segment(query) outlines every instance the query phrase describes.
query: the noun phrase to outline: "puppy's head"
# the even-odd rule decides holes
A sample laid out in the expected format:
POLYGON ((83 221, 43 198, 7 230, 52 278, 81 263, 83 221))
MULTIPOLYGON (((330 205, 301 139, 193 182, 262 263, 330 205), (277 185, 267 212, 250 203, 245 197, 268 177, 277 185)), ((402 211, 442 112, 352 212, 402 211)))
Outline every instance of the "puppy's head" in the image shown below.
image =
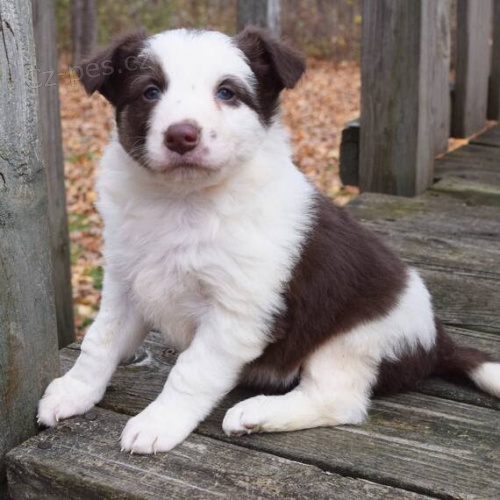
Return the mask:
POLYGON ((81 65, 80 80, 88 93, 99 92, 115 107, 119 139, 125 149, 138 163, 152 171, 194 179, 232 168, 244 163, 252 158, 272 124, 278 107, 280 91, 295 85, 305 70, 304 60, 299 54, 272 38, 263 30, 248 28, 232 39, 218 32, 178 30, 168 31, 149 38, 143 31, 121 36, 81 65))

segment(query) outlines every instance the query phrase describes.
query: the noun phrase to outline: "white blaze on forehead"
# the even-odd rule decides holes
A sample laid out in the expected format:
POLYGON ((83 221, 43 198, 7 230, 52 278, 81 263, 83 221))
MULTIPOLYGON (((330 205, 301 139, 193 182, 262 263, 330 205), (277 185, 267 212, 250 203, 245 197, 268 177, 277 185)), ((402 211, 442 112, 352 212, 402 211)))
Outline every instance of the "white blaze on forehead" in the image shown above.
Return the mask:
POLYGON ((168 79, 168 85, 184 84, 190 86, 192 91, 192 85, 216 85, 223 76, 235 76, 249 84, 254 81, 254 76, 241 51, 233 43, 231 38, 219 32, 178 29, 161 33, 150 38, 149 43, 149 49, 161 66, 168 79))

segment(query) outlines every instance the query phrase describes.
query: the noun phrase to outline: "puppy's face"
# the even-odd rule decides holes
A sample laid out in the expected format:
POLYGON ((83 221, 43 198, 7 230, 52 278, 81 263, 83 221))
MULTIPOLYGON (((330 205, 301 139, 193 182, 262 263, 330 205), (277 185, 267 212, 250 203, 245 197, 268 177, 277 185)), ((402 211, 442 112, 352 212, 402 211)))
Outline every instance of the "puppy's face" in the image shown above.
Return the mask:
POLYGON ((218 32, 177 30, 169 31, 148 38, 143 32, 124 36, 102 50, 83 65, 80 77, 87 92, 99 91, 115 106, 119 140, 129 155, 146 169, 175 179, 194 180, 237 168, 253 158, 272 122, 277 110, 281 90, 295 85, 305 69, 303 58, 287 47, 274 40, 263 30, 247 29, 232 39, 218 32))

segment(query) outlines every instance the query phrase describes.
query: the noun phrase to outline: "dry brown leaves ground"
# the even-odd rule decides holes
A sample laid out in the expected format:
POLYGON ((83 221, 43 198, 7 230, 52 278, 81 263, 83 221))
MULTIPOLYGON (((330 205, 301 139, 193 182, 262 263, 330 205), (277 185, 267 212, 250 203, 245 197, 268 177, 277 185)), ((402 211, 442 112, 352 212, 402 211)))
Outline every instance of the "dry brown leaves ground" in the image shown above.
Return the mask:
MULTIPOLYGON (((94 182, 96 167, 112 128, 112 110, 103 98, 96 95, 89 98, 69 72, 61 80, 60 90, 67 198, 71 244, 73 290, 77 333, 80 337, 97 312, 102 284, 101 230, 102 224, 94 206, 95 199, 94 182)), ((311 60, 307 73, 296 89, 286 92, 283 99, 284 121, 290 130, 295 160, 300 169, 313 179, 322 191, 335 198, 338 203, 344 203, 356 190, 342 189, 338 174, 339 147, 341 130, 346 122, 357 117, 359 113, 360 82, 359 67, 348 62, 335 65, 331 62, 311 60)))

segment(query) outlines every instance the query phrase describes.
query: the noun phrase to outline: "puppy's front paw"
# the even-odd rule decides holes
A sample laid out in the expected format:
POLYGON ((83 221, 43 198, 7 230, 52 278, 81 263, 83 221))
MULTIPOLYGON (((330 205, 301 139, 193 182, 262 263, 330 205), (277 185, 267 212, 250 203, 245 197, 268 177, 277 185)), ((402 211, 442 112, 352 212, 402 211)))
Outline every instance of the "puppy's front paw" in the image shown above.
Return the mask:
POLYGON ((160 403, 155 401, 148 406, 144 411, 129 420, 122 433, 121 440, 121 445, 122 451, 127 451, 131 453, 146 454, 169 451, 186 439, 196 426, 197 422, 192 420, 192 416, 185 414, 181 412, 175 413, 175 409, 171 409, 160 403))
POLYGON ((83 414, 93 407, 102 397, 104 391, 99 388, 96 388, 66 375, 52 381, 46 390, 44 396, 39 402, 37 419, 39 424, 52 427, 56 425, 59 420, 65 419, 75 415, 83 414))
POLYGON ((238 403, 227 411, 222 424, 223 430, 227 436, 239 436, 253 433, 266 431, 265 426, 265 422, 264 407, 268 398, 265 396, 257 396, 238 403))

